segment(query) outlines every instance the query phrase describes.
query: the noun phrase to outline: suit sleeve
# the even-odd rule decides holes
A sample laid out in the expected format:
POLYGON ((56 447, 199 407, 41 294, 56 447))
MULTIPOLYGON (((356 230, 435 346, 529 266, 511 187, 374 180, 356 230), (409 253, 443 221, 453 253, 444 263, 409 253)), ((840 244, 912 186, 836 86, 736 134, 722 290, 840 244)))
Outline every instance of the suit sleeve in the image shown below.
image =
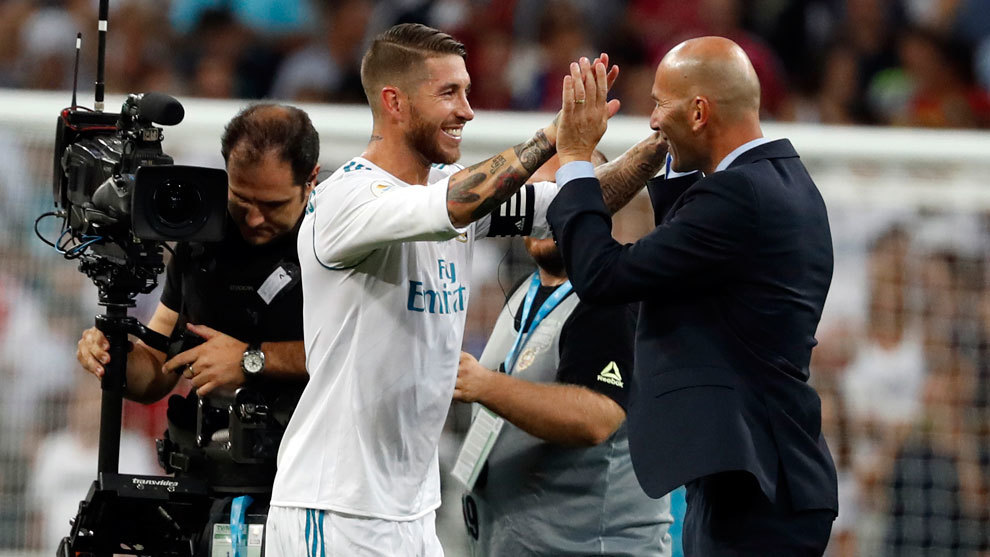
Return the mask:
POLYGON ((609 397, 626 410, 633 367, 635 315, 632 305, 592 305, 581 302, 577 305, 562 327, 559 347, 560 355, 556 378, 558 382, 583 386, 609 397))
POLYGON ((674 295, 684 290, 724 280, 745 258, 758 231, 758 213, 757 200, 751 184, 741 177, 723 171, 697 182, 685 191, 679 203, 654 230, 634 244, 620 245, 611 236, 611 219, 602 200, 598 179, 592 178, 577 179, 564 186, 551 206, 548 217, 566 265, 569 278, 582 300, 591 303, 621 303, 674 295))

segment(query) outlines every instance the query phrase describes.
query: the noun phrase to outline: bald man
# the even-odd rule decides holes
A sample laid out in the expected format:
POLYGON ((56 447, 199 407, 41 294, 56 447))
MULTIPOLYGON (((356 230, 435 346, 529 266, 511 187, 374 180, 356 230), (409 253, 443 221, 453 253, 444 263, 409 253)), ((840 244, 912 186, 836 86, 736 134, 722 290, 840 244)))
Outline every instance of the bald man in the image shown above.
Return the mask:
POLYGON ((628 421, 631 456, 638 480, 649 495, 659 498, 684 483, 688 492, 683 544, 686 555, 822 555, 837 511, 835 467, 820 431, 820 398, 808 384, 810 356, 833 269, 831 237, 824 202, 789 140, 765 140, 758 119, 760 86, 748 57, 734 42, 718 37, 703 37, 676 45, 660 62, 651 94, 656 104, 650 123, 669 144, 666 173, 648 182, 657 227, 634 245, 619 245, 610 236, 610 215, 603 205, 600 186, 587 161, 605 126, 602 68, 581 64, 565 79, 562 121, 581 133, 558 134, 560 192, 547 214, 574 288, 582 300, 593 303, 641 302, 635 350, 634 388, 629 400, 628 421))

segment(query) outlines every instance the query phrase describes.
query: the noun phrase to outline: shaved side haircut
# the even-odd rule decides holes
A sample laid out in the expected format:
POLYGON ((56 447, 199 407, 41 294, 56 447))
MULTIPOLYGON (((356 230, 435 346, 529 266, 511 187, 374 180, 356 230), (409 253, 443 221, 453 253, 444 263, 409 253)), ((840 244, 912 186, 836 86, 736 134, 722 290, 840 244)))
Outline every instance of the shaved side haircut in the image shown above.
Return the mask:
POLYGON ((376 37, 362 60, 361 69, 361 82, 373 112, 377 114, 380 107, 379 93, 385 85, 394 85, 407 89, 424 76, 423 65, 426 58, 448 55, 466 56, 465 46, 448 34, 422 24, 398 24, 376 37))

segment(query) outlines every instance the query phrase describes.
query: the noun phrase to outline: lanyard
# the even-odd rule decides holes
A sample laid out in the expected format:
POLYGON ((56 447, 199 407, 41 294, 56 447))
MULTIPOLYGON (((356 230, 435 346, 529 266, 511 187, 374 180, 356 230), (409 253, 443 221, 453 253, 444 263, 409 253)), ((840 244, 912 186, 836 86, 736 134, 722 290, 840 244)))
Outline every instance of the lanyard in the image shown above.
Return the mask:
POLYGON ((572 286, 569 280, 557 287, 554 291, 543 303, 537 312, 530 327, 526 330, 526 323, 536 294, 540 285, 539 274, 537 270, 532 276, 523 307, 519 331, 512 347, 505 358, 504 365, 505 372, 511 375, 519 353, 525 345, 531 335, 529 333, 535 330, 540 323, 572 290, 572 286))

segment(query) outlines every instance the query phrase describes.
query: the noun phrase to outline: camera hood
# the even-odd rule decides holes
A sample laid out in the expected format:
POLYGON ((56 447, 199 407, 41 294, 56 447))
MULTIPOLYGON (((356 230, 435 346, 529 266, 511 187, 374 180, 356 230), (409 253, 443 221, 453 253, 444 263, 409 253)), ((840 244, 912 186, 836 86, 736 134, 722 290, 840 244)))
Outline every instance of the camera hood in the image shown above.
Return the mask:
POLYGON ((132 228, 135 236, 144 240, 181 241, 218 241, 222 239, 226 220, 227 173, 221 169, 174 165, 142 166, 137 169, 131 203, 132 228))

